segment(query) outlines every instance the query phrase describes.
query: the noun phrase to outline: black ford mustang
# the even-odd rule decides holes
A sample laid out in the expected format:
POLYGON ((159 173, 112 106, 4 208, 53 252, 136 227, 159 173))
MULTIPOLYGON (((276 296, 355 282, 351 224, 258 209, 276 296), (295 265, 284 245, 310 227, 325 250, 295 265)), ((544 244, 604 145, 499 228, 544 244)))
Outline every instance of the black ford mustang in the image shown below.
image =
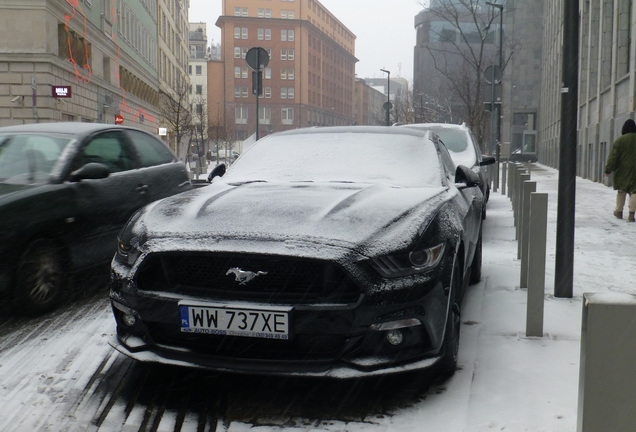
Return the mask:
POLYGON ((117 338, 111 344, 122 353, 139 360, 245 373, 345 377, 367 376, 436 366, 447 372, 455 370, 458 353, 460 304, 466 284, 480 280, 481 262, 481 213, 484 200, 476 173, 465 167, 454 165, 448 153, 432 133, 400 128, 368 127, 308 128, 275 134, 258 141, 241 156, 222 177, 213 180, 211 185, 148 205, 133 216, 119 236, 119 249, 112 263, 111 301, 117 325, 117 338))

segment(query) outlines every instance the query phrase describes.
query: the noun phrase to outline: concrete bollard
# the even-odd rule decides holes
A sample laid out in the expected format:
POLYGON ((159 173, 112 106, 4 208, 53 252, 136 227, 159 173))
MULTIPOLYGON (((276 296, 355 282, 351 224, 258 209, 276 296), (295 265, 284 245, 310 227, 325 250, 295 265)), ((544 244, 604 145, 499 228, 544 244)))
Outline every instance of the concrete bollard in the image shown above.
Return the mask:
POLYGON ((636 427, 636 369, 633 362, 636 357, 636 328, 634 324, 636 315, 636 295, 621 293, 584 293, 583 300, 580 367, 579 378, 577 432, 597 432, 601 431, 622 432, 633 432, 636 427))
MULTIPOLYGON (((514 210, 515 218, 516 236, 515 240, 521 240, 522 216, 521 212, 523 208, 523 186, 526 181, 530 181, 530 175, 524 173, 519 175, 518 174, 518 178, 515 182, 515 195, 514 210)), ((518 253, 518 258, 520 258, 520 246, 519 244, 518 253)))
POLYGON ((527 288, 528 258, 529 227, 530 225, 530 201, 531 193, 536 192, 536 182, 526 181, 522 183, 521 209, 520 228, 520 235, 518 243, 518 258, 521 259, 520 288, 527 288))
POLYGON ((531 194, 530 201, 530 212, 529 229, 527 282, 528 291, 527 296, 526 333, 526 337, 543 337, 545 281, 547 221, 548 201, 548 194, 535 192, 531 194))

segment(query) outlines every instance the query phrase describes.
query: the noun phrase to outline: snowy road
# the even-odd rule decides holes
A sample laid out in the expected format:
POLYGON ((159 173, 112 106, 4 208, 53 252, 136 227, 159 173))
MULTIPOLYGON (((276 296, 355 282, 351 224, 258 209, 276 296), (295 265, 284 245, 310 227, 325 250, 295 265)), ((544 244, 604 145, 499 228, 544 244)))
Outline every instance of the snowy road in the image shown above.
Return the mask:
POLYGON ((138 364, 113 350, 107 343, 115 328, 106 295, 102 292, 76 302, 67 310, 36 319, 8 319, 0 327, 0 375, 2 379, 0 390, 0 431, 172 431, 223 430, 232 422, 251 422, 266 415, 275 424, 289 422, 292 417, 318 419, 335 415, 340 420, 364 423, 397 407, 417 402, 418 386, 402 387, 399 394, 391 394, 396 382, 388 384, 377 381, 355 384, 330 381, 226 376, 179 368, 138 364))

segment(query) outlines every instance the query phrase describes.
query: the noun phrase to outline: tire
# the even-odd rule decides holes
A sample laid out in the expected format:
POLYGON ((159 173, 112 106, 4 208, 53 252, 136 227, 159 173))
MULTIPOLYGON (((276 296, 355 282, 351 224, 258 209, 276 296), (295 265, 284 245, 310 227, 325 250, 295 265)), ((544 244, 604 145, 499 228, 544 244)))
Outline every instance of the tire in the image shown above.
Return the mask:
POLYGON ((453 268, 453 274, 451 284, 451 296, 442 349, 443 349, 443 354, 438 364, 439 372, 444 375, 451 375, 455 372, 457 365, 459 347, 460 325, 460 315, 459 292, 461 289, 463 277, 461 273, 461 267, 456 259, 453 268))
POLYGON ((18 311, 31 315, 38 315, 53 309, 61 302, 66 279, 66 274, 61 250, 52 243, 44 240, 38 240, 31 244, 23 255, 18 266, 16 291, 15 296, 18 306, 18 311))
POLYGON ((471 265, 469 284, 476 284, 481 281, 482 273, 482 233, 480 228, 479 236, 478 240, 471 265))

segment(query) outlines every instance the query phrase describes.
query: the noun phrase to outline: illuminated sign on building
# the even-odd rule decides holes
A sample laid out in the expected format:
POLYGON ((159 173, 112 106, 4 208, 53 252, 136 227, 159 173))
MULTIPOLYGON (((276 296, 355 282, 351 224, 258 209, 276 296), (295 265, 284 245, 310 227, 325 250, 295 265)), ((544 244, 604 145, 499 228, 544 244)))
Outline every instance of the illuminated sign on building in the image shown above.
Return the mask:
POLYGON ((52 97, 57 98, 71 98, 72 96, 72 90, 71 86, 52 86, 52 97))

